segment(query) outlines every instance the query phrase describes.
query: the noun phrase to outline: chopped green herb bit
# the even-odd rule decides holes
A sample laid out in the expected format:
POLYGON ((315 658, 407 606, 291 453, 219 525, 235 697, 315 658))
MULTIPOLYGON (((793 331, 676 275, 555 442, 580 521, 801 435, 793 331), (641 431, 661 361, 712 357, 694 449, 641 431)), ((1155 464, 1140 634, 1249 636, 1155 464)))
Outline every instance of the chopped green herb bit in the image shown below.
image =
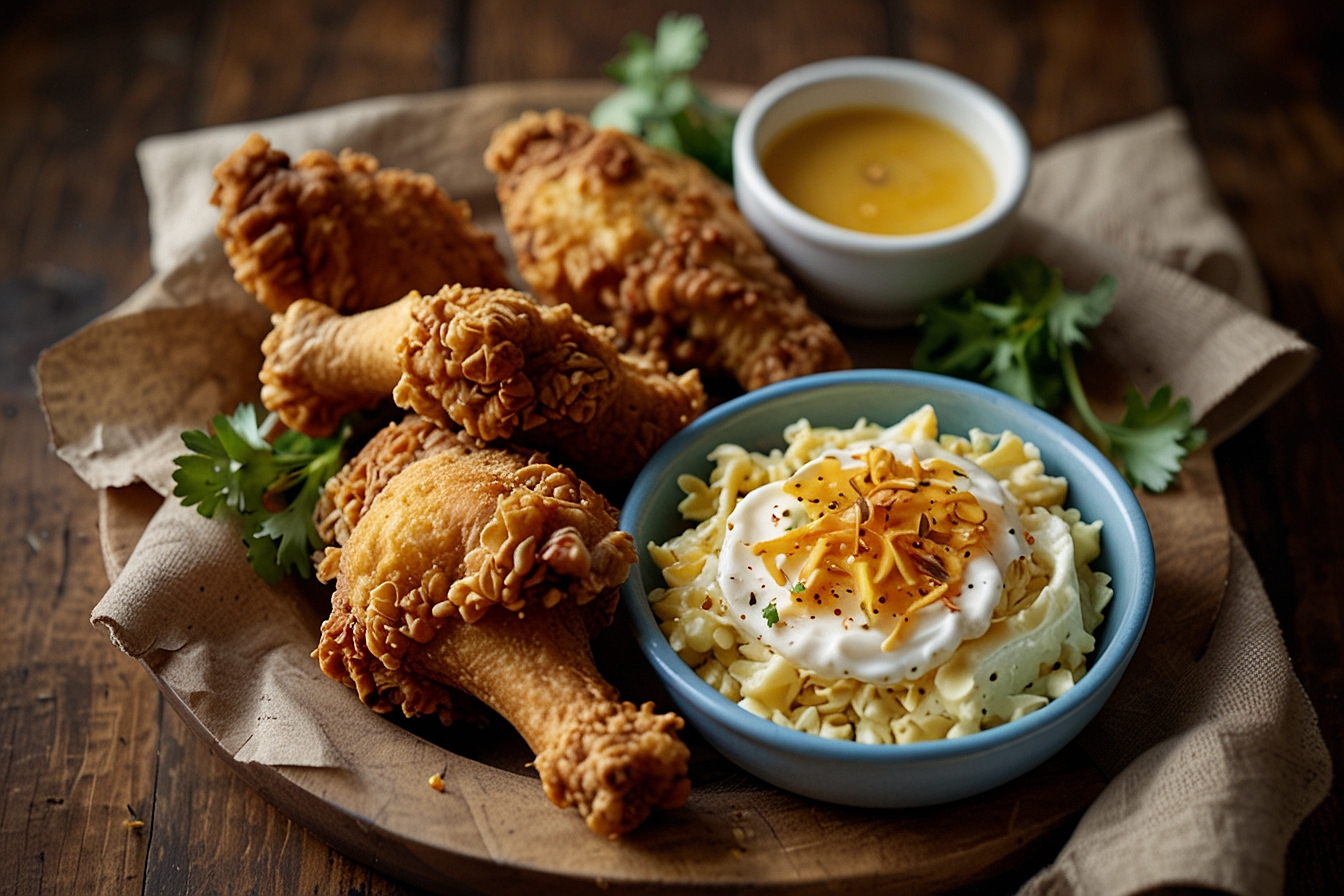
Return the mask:
POLYGON ((765 607, 762 612, 762 616, 767 621, 767 626, 771 628, 779 622, 779 617, 778 610, 774 601, 773 601, 765 607))

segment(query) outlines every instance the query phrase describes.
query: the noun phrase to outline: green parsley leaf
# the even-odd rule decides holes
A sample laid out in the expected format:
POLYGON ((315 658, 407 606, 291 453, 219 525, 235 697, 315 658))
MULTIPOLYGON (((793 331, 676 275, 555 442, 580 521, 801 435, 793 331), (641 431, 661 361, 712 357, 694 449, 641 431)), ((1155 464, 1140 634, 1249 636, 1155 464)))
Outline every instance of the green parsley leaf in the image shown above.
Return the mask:
POLYGON ((613 127, 640 137, 650 145, 694 157, 726 182, 732 182, 731 143, 737 113, 711 103, 695 88, 687 74, 700 62, 708 41, 700 16, 667 14, 659 21, 655 41, 635 32, 625 37, 624 53, 605 65, 604 72, 624 87, 596 104, 589 118, 595 127, 613 127))
POLYGON ((311 553, 323 546, 311 517, 326 481, 339 470, 343 460, 343 449, 353 429, 347 422, 335 438, 316 439, 288 430, 269 443, 263 434, 271 431, 275 424, 273 415, 259 421, 255 407, 241 404, 231 416, 218 415, 212 420, 213 436, 197 430, 182 434, 183 442, 192 453, 175 458, 174 495, 181 498, 184 506, 196 506, 201 515, 213 518, 224 507, 240 516, 250 564, 261 578, 274 584, 285 574, 312 576, 311 553))
POLYGON ((797 594, 801 594, 806 590, 806 586, 802 582, 798 582, 793 585, 789 589, 791 593, 797 594))
POLYGON ((774 601, 771 601, 762 611, 762 617, 767 621, 767 626, 771 628, 779 622, 779 617, 778 610, 774 601))
POLYGON ((675 15, 664 15, 657 26, 654 54, 657 68, 664 72, 689 72, 699 64, 708 43, 701 18, 694 15, 679 17, 675 15))
POLYGON ((1065 289, 1060 272, 1034 257, 1023 257, 994 268, 977 286, 928 302, 920 317, 921 338, 913 357, 914 368, 978 381, 1046 410, 1055 410, 1068 396, 1092 439, 1109 455, 1130 483, 1160 493, 1170 484, 1186 455, 1204 442, 1203 431, 1193 427, 1187 399, 1171 404, 1169 387, 1158 390, 1148 406, 1131 387, 1125 418, 1118 424, 1106 424, 1096 417, 1083 391, 1071 349, 1091 347, 1085 332, 1101 323, 1113 306, 1116 279, 1106 274, 1084 293, 1065 289))
POLYGON ((1036 258, 1023 258, 991 270, 980 284, 956 294, 932 301, 925 308, 920 320, 925 329, 912 361, 917 368, 982 382, 1035 406, 1047 409, 1057 406, 1065 391, 1051 337, 1051 314, 1059 303, 1073 301, 1073 295, 1066 292, 1057 273, 1036 258))
POLYGON ((1120 424, 1102 424, 1110 440, 1109 454, 1115 459, 1129 483, 1156 492, 1164 490, 1180 469, 1185 457, 1204 443, 1206 436, 1205 430, 1193 426, 1188 399, 1183 397, 1172 404, 1170 386, 1163 386, 1155 392, 1146 406, 1138 390, 1131 386, 1126 393, 1126 412, 1120 424))

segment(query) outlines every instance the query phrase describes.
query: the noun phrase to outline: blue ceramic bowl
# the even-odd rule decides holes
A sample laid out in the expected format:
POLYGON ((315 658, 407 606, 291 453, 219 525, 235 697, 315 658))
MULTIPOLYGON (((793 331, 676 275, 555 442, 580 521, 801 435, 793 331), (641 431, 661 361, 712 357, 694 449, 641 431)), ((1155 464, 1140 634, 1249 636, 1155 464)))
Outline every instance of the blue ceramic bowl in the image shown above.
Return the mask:
POLYGON ((653 457, 634 483, 621 516, 621 527, 635 535, 640 563, 622 589, 641 647, 685 718, 721 753, 751 773, 783 789, 824 801, 867 807, 911 807, 947 802, 983 792, 1028 772, 1060 750, 1094 717, 1116 686, 1138 644, 1149 613, 1154 585, 1154 561, 1150 532, 1135 495, 1108 460, 1075 431, 1057 419, 992 389, 942 376, 899 370, 860 370, 810 376, 770 386, 718 406, 673 438, 653 457), (850 427, 860 417, 888 426, 927 402, 936 409, 942 433, 966 434, 973 426, 991 432, 1010 429, 1039 448, 1048 473, 1066 476, 1070 484, 1069 505, 1080 510, 1085 520, 1103 520, 1102 554, 1091 566, 1113 576, 1114 596, 1096 633, 1098 649, 1089 656, 1089 672, 1067 693, 1023 719, 958 739, 901 745, 874 745, 831 740, 784 728, 740 708, 705 683, 676 655, 658 627, 646 595, 662 583, 660 571, 647 554, 648 542, 663 542, 688 527, 675 508, 683 495, 676 485, 677 476, 687 472, 707 478, 712 466, 705 458, 718 445, 729 442, 763 452, 783 445, 785 426, 805 417, 815 426, 850 427))

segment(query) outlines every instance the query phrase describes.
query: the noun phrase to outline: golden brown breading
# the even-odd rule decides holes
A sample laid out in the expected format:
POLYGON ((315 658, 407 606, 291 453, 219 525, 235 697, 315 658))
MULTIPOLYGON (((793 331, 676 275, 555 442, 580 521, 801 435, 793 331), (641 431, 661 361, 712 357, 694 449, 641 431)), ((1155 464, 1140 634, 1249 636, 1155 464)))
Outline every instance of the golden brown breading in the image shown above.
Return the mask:
POLYGON ((830 327, 814 314, 738 211, 729 188, 694 160, 648 146, 634 137, 611 129, 593 130, 584 119, 554 111, 543 116, 530 112, 496 132, 485 156, 487 166, 498 175, 498 193, 521 272, 537 295, 549 304, 568 303, 590 320, 612 324, 632 349, 666 356, 674 369, 727 370, 748 390, 804 374, 850 367, 850 359, 830 327))
POLYGON ((412 414, 400 422, 390 424, 374 435, 342 469, 326 483, 314 513, 314 521, 319 535, 326 544, 344 545, 350 533, 378 496, 396 474, 417 460, 443 453, 464 456, 485 447, 483 442, 463 432, 444 428, 418 415, 412 414))
POLYGON ((308 151, 291 167, 289 157, 255 133, 213 170, 216 183, 210 202, 222 209, 217 229, 239 282, 273 312, 282 312, 295 300, 309 297, 344 314, 381 306, 399 299, 412 289, 433 291, 450 282, 499 288, 508 284, 504 263, 490 234, 473 225, 466 202, 452 202, 431 176, 398 169, 381 170, 374 156, 345 150, 337 158, 324 151, 308 151))
POLYGON ((373 407, 390 396, 400 376, 396 347, 412 325, 411 302, 404 299, 387 306, 347 316, 311 299, 298 299, 282 314, 273 315, 273 329, 261 343, 265 360, 260 374, 262 403, 290 428, 315 437, 333 434, 342 417, 349 412, 373 407))
POLYGON ((262 399, 289 427, 317 436, 332 432, 343 414, 393 395, 398 404, 446 426, 450 422, 487 441, 504 439, 551 451, 586 474, 608 482, 628 478, 671 436, 702 412, 705 399, 697 371, 672 376, 660 364, 616 351, 609 329, 590 325, 566 306, 546 307, 513 290, 482 290, 450 286, 427 298, 415 292, 393 305, 345 318, 310 300, 294 303, 263 342, 262 399))
MULTIPOLYGON (((613 837, 638 825, 654 807, 680 805, 688 794, 687 750, 675 734, 683 726, 679 717, 623 702, 594 666, 588 639, 611 619, 620 586, 636 557, 630 535, 616 529, 616 509, 568 470, 508 450, 485 448, 434 454, 406 464, 359 513, 343 548, 330 548, 319 575, 338 573, 332 611, 315 654, 328 675, 356 689, 364 703, 383 713, 399 705, 407 715, 444 712, 449 687, 466 691, 508 718, 533 749, 546 794, 557 806, 576 806, 594 831, 613 837)), ((415 453, 425 447, 418 434, 389 439, 375 455, 388 455, 394 442, 415 453)))
POLYGON ((488 291, 448 287, 413 304, 414 324, 399 346, 403 373, 393 395, 398 404, 446 425, 449 420, 485 440, 508 439, 555 454, 593 478, 614 482, 632 477, 664 442, 702 412, 706 396, 697 371, 671 376, 663 365, 616 351, 609 329, 588 324, 567 306, 544 307, 513 290, 488 291))

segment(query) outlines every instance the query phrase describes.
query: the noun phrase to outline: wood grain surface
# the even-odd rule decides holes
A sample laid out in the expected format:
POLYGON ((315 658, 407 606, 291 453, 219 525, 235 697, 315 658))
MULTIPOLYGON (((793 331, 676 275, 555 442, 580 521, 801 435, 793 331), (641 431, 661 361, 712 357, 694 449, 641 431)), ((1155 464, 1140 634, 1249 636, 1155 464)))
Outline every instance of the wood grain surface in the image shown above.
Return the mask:
MULTIPOLYGON (((123 299, 149 272, 146 203, 133 156, 144 136, 313 108, 360 97, 510 79, 595 76, 629 30, 652 31, 664 4, 318 0, 248 2, 51 0, 0 7, 0 594, 3 600, 3 791, 0 795, 0 893, 408 893, 416 891, 340 855, 281 815, 227 769, 162 701, 147 675, 86 622, 107 581, 96 527, 97 497, 51 454, 28 371, 39 350, 123 299)), ((698 77, 759 83, 795 65, 834 55, 894 54, 937 63, 981 81, 1015 108, 1037 145, 1175 103, 1186 109, 1219 195, 1248 236, 1266 274, 1275 316, 1323 349, 1311 377, 1216 453, 1231 516, 1263 574, 1295 662, 1336 760, 1344 753, 1342 682, 1344 547, 1334 521, 1344 510, 1344 370, 1344 70, 1329 54, 1344 42, 1344 11, 1337 5, 1217 0, 1173 2, 978 2, 971 0, 678 3, 704 15, 712 43, 698 77)), ((1333 892, 1344 878, 1340 783, 1290 845, 1287 893, 1333 892)), ((976 892, 1011 891, 1046 855, 1033 854, 976 892)))

